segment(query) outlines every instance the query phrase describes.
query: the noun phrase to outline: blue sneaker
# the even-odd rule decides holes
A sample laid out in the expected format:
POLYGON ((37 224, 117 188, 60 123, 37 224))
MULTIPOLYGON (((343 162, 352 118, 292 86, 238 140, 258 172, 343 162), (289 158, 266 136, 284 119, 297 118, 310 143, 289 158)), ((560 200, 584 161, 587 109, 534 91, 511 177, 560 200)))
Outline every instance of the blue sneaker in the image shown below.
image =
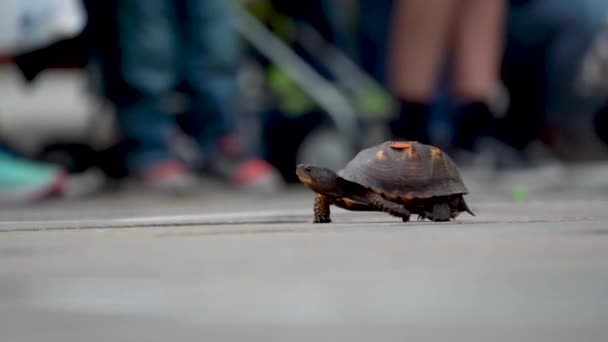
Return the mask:
POLYGON ((25 160, 0 150, 0 206, 6 206, 23 205, 37 202, 54 197, 61 196, 64 192, 67 181, 67 174, 61 169, 57 167, 45 164, 25 160))

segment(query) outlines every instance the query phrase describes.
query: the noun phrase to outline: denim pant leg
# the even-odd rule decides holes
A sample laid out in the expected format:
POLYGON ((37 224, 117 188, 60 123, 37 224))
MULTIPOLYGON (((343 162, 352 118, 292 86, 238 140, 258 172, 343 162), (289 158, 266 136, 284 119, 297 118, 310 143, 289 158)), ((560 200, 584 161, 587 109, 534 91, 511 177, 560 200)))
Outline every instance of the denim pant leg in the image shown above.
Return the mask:
POLYGON ((586 98, 577 92, 576 83, 582 60, 584 55, 601 28, 608 5, 602 0, 581 0, 576 2, 568 0, 536 0, 527 5, 514 8, 511 13, 510 32, 519 42, 531 47, 541 43, 546 43, 544 74, 546 100, 545 107, 550 120, 563 127, 574 125, 582 122, 580 114, 588 113, 594 110, 600 103, 602 99, 586 98))
POLYGON ((589 50, 593 41, 603 28, 604 22, 608 8, 608 3, 602 0, 583 0, 572 2, 561 0, 565 11, 574 18, 566 22, 563 28, 556 37, 550 50, 547 65, 547 90, 550 97, 548 103, 548 111, 555 122, 571 134, 584 134, 591 123, 591 114, 597 110, 604 100, 604 96, 586 96, 579 91, 577 82, 580 75, 581 67, 584 56, 589 50))
POLYGON ((386 75, 387 71, 386 67, 387 63, 388 36, 389 32, 391 15, 393 7, 394 0, 360 0, 358 16, 359 24, 360 57, 362 68, 379 82, 385 86, 387 85, 386 75))
POLYGON ((127 157, 127 165, 130 170, 136 171, 172 158, 169 149, 168 139, 172 131, 172 118, 162 110, 162 97, 174 88, 177 80, 176 63, 177 32, 175 28, 175 11, 171 0, 119 0, 118 4, 117 21, 119 33, 120 69, 120 81, 130 90, 128 98, 124 98, 116 103, 117 118, 126 139, 134 145, 133 150, 127 157))
POLYGON ((237 74, 240 62, 241 50, 240 41, 228 3, 224 0, 178 0, 178 17, 183 38, 179 58, 179 62, 183 78, 184 90, 190 99, 190 110, 179 117, 182 129, 194 137, 204 149, 210 145, 223 135, 234 133, 236 128, 236 119, 235 115, 238 108, 238 99, 237 74))

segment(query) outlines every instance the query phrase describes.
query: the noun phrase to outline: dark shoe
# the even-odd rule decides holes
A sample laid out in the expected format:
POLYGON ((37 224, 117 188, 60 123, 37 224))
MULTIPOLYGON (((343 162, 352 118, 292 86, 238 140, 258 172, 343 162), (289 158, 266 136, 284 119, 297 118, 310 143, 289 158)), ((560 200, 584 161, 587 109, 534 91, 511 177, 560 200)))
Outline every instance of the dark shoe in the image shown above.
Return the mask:
POLYGON ((605 106, 595 114, 594 119, 594 129, 597 136, 608 146, 608 106, 605 106))

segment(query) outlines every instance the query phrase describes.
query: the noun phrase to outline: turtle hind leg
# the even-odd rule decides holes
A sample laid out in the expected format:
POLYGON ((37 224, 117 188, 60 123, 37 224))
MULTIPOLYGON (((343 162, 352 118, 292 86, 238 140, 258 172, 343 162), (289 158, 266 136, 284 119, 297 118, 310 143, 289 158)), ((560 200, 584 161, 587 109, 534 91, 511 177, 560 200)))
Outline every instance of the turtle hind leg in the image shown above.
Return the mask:
POLYGON ((439 222, 440 221, 449 221, 451 217, 451 209, 448 203, 444 202, 438 202, 433 205, 433 209, 432 214, 429 218, 433 221, 439 222))
POLYGON ((409 211, 402 206, 395 203, 389 201, 385 199, 376 193, 368 192, 366 196, 370 203, 377 208, 382 211, 388 213, 393 216, 400 217, 405 222, 409 221, 411 214, 409 211))
POLYGON ((330 206, 333 202, 328 197, 321 194, 317 194, 314 201, 314 218, 313 223, 331 223, 330 214, 330 206))

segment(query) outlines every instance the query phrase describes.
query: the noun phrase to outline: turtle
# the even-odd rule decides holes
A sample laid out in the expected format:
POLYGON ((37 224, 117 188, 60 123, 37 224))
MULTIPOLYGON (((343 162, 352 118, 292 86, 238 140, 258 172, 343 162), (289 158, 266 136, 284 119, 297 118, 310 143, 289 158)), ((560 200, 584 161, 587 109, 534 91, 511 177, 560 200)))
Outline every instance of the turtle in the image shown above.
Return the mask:
POLYGON ((456 164, 445 152, 438 147, 413 141, 387 141, 361 150, 337 173, 328 168, 312 164, 297 164, 296 175, 305 186, 316 193, 314 201, 314 223, 330 223, 330 205, 353 211, 381 211, 400 218, 405 222, 409 221, 412 214, 418 215, 418 220, 447 221, 454 219, 463 212, 475 215, 463 198, 469 191, 463 182, 456 164))

